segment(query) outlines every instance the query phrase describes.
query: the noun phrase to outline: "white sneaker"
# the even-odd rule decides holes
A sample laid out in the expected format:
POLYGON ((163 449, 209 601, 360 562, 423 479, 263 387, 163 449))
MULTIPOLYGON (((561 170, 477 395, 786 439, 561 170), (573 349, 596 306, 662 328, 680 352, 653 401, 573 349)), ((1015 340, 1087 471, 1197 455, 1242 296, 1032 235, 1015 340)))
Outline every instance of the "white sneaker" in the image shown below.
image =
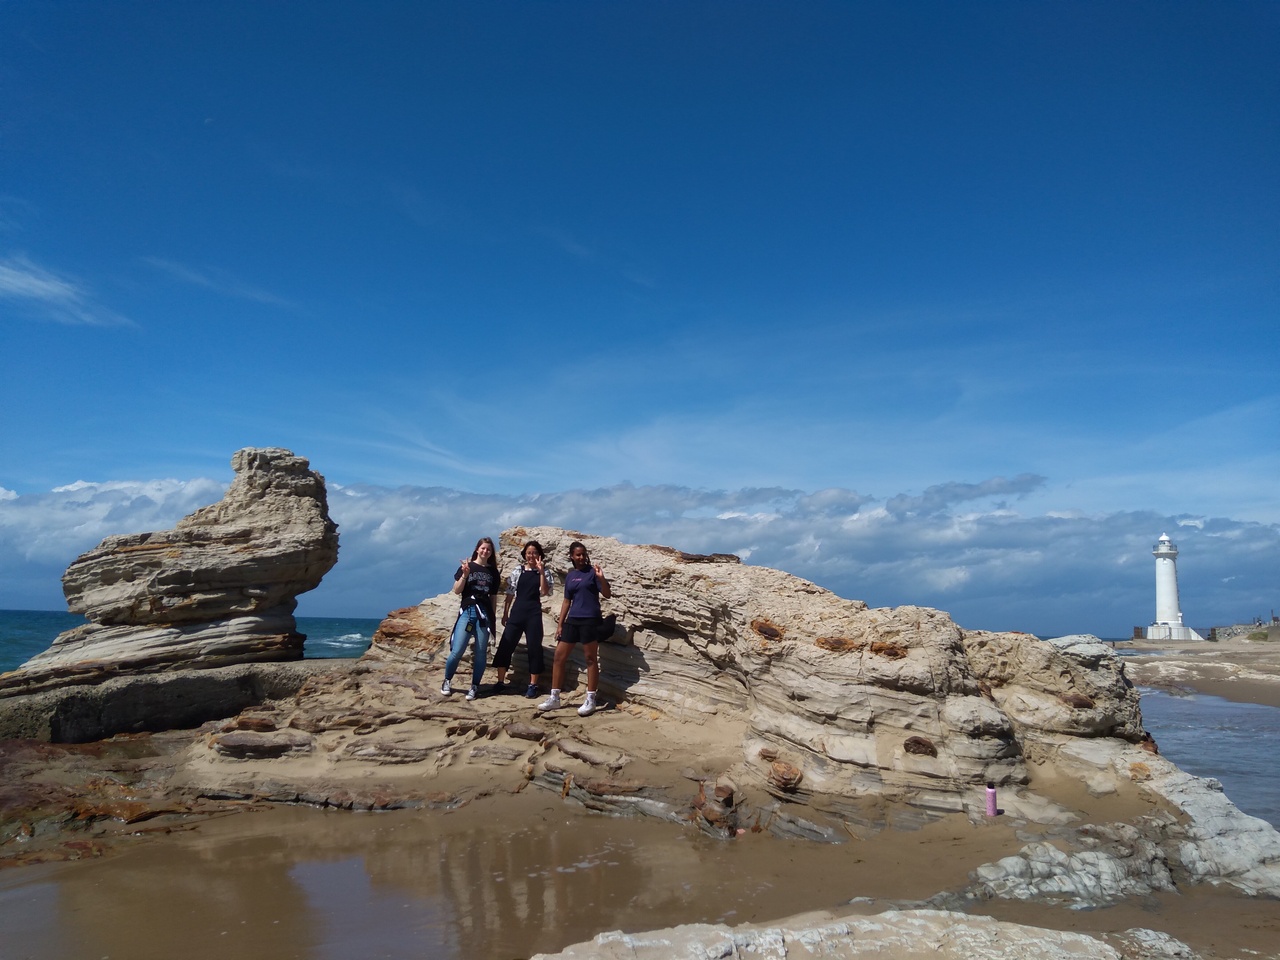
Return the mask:
POLYGON ((465 698, 468 701, 474 701, 478 695, 478 686, 473 684, 468 691, 465 698))
POLYGON ((446 678, 443 681, 441 687, 441 693, 444 695, 450 695, 453 693, 450 680, 446 678))
POLYGON ((538 712, 544 712, 561 708, 563 706, 558 691, 553 691, 548 699, 537 705, 538 712))
POLYGON ((579 715, 584 717, 592 715, 597 708, 596 693, 588 690, 584 701, 577 711, 579 715))

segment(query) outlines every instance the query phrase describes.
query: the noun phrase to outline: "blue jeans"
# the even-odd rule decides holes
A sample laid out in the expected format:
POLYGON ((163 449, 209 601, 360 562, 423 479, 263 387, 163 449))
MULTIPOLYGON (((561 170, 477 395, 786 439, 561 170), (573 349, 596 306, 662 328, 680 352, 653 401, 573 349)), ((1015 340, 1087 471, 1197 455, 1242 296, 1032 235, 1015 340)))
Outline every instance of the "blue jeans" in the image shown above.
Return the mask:
POLYGON ((483 613, 475 605, 461 611, 451 636, 451 651, 445 666, 445 680, 451 680, 457 669, 467 646, 469 632, 475 632, 475 650, 473 654, 472 683, 478 686, 485 669, 487 660, 487 649, 490 633, 487 611, 483 613))

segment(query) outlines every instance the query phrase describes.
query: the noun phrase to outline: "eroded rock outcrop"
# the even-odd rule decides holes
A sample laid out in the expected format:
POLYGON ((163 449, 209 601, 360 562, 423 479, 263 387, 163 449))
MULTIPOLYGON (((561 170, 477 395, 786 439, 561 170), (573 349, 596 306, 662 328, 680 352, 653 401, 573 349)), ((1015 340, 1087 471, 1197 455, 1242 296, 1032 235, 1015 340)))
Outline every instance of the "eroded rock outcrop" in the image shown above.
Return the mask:
POLYGON ((236 476, 222 500, 188 515, 171 530, 109 537, 73 562, 62 579, 70 611, 84 614, 91 622, 59 636, 50 648, 0 678, 0 696, 31 693, 63 686, 97 682, 108 677, 182 667, 208 668, 250 662, 300 659, 305 638, 295 630, 296 595, 315 588, 338 558, 337 526, 328 516, 324 480, 303 458, 281 448, 245 448, 231 458, 236 476))
MULTIPOLYGON (((1280 833, 1269 823, 1240 811, 1223 793, 1219 781, 1190 775, 1163 757, 1117 738, 1101 738, 1062 746, 1045 765, 1082 783, 1097 797, 1133 791, 1154 804, 1150 812, 1127 823, 1072 824, 1055 829, 1055 836, 1026 846, 1014 855, 976 869, 962 899, 1031 899, 1090 908, 1109 905, 1124 897, 1200 883, 1232 887, 1250 897, 1280 898, 1280 833)), ((961 901, 944 896, 935 902, 946 907, 961 901)))
POLYGON ((1066 904, 1076 908, 1094 908, 1113 904, 1126 898, 1176 889, 1168 865, 1160 846, 1136 826, 1128 824, 1092 825, 1073 832, 1069 839, 1037 841, 1022 848, 1019 853, 979 867, 973 874, 975 882, 968 894, 973 899, 1001 898, 1066 904))
MULTIPOLYGON (((690 555, 667 547, 641 546, 544 527, 509 529, 501 539, 501 564, 509 570, 526 539, 539 538, 559 579, 564 577, 568 542, 582 538, 615 586, 607 608, 619 618, 614 635, 601 646, 601 689, 609 706, 624 708, 631 717, 698 726, 704 738, 729 744, 730 762, 691 775, 702 803, 674 801, 669 812, 692 807, 713 828, 736 823, 741 819, 725 802, 707 804, 730 765, 738 803, 753 791, 781 810, 821 810, 823 817, 861 823, 884 822, 886 804, 895 806, 894 822, 982 809, 986 782, 1016 789, 1029 780, 1018 729, 1061 731, 1069 740, 1120 734, 1141 738, 1136 692, 1114 672, 1022 634, 983 634, 977 645, 943 612, 922 608, 871 609, 779 571, 741 564, 735 557, 690 555), (1004 691, 1055 689, 1061 694, 1080 690, 1080 699, 1022 697, 1016 720, 997 703, 1004 691), (1039 656, 1016 652, 1029 644, 1046 648, 1039 656), (1040 676, 1047 661, 1061 677, 1040 676), (975 663, 970 647, 985 651, 975 663)), ((457 597, 445 594, 390 613, 376 634, 361 676, 328 679, 300 698, 290 725, 315 732, 352 731, 365 742, 326 748, 329 761, 406 754, 414 722, 425 719, 423 702, 440 701, 437 678, 423 675, 439 666, 457 610, 457 597)), ((565 737, 551 736, 534 754, 514 743, 534 782, 572 795, 584 783, 618 775, 620 768, 594 761, 565 737)), ((436 767, 488 762, 501 751, 475 751, 420 731, 436 767)), ((758 806, 751 822, 766 822, 785 833, 830 838, 831 828, 806 815, 803 822, 758 806)), ((1009 809, 1045 814, 1043 801, 1011 789, 1005 794, 1009 809)), ((543 601, 547 637, 553 636, 558 596, 543 601)), ((581 660, 572 663, 568 688, 580 687, 581 660)), ((506 743, 505 720, 485 734, 506 743)), ((492 711, 498 703, 481 703, 451 709, 492 711)), ((510 701, 502 704, 504 714, 533 704, 510 701)), ((513 668, 520 673, 526 664, 519 650, 513 668)), ((538 719, 559 726, 561 714, 538 719)))
MULTIPOLYGON (((972 808, 984 784, 1017 785, 1028 781, 1021 735, 1142 738, 1138 698, 1111 652, 1099 644, 1052 644, 1021 634, 966 634, 943 612, 919 607, 872 609, 781 571, 741 564, 735 557, 691 555, 665 547, 635 546, 547 527, 511 529, 502 535, 502 565, 509 569, 525 539, 538 538, 562 578, 569 542, 580 538, 606 570, 615 589, 607 610, 618 615, 619 628, 601 648, 601 689, 608 698, 686 720, 741 724, 745 779, 783 801, 810 803, 838 816, 859 819, 867 798, 904 802, 931 815, 972 808)), ((374 642, 374 655, 436 650, 448 634, 456 605, 433 600, 391 616, 374 642)))
POLYGON ((1116 737, 1135 743, 1144 739, 1138 697, 1115 652, 1095 637, 1078 635, 1039 641, 1024 634, 968 631, 963 638, 966 656, 985 693, 1009 718, 1024 744, 1047 749, 1067 738, 1116 737))
POLYGON ((1161 960, 1172 957, 1193 960, 1200 955, 1180 941, 1157 931, 1135 928, 1101 938, 1079 933, 1053 930, 936 910, 892 910, 872 916, 834 919, 828 914, 805 915, 774 924, 731 927, 723 924, 693 924, 642 933, 607 932, 555 954, 536 954, 532 960, 664 960, 674 957, 757 958, 771 960, 802 956, 818 956, 831 959, 867 957, 929 957, 965 960, 976 957, 1027 960, 1161 960))

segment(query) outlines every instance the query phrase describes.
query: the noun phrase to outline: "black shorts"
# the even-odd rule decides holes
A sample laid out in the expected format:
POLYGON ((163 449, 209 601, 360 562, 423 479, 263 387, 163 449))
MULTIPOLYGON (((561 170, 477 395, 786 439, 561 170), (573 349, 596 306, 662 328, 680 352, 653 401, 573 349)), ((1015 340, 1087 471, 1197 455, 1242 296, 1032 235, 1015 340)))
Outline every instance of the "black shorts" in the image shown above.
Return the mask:
POLYGON ((587 643, 598 642, 600 638, 602 618, 598 617, 582 618, 571 617, 566 619, 559 638, 562 642, 573 643, 587 643))

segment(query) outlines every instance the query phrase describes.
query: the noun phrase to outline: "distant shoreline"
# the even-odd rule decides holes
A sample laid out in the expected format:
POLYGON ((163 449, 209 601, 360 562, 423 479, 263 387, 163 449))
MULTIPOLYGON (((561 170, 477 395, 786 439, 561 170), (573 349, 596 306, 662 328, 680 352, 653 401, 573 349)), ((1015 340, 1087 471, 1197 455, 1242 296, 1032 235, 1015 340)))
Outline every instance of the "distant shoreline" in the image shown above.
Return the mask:
POLYGON ((1242 703, 1251 703, 1280 708, 1280 640, 1256 641, 1232 639, 1219 642, 1153 642, 1134 640, 1112 644, 1119 654, 1126 650, 1138 655, 1123 656, 1127 674, 1138 684, 1175 692, 1192 691, 1242 703))

